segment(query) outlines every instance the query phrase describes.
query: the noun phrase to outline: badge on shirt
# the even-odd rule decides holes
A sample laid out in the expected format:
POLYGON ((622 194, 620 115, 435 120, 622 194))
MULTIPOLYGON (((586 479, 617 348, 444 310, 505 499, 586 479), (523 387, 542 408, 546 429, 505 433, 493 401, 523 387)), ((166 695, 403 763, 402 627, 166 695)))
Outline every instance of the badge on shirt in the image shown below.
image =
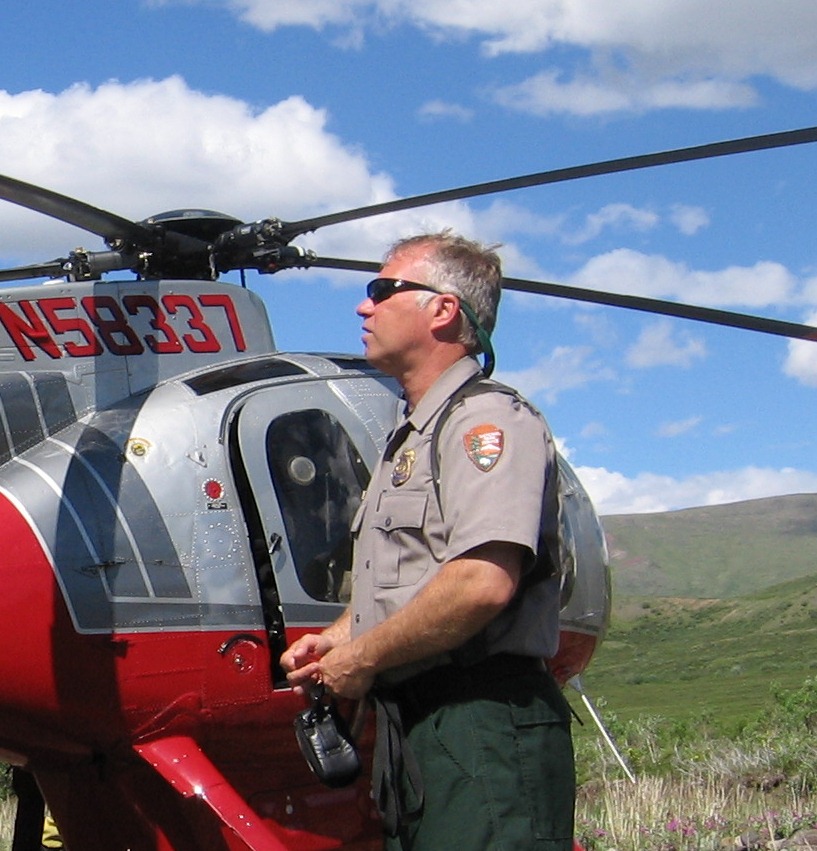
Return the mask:
POLYGON ((495 466, 502 454, 504 446, 504 434, 502 430, 491 424, 483 424, 473 428, 464 435, 463 440, 466 453, 470 460, 481 470, 487 472, 495 466))
POLYGON ((397 487, 406 483, 411 475, 413 466, 416 459, 416 452, 411 449, 404 451, 398 458, 393 469, 391 478, 393 486, 397 487))

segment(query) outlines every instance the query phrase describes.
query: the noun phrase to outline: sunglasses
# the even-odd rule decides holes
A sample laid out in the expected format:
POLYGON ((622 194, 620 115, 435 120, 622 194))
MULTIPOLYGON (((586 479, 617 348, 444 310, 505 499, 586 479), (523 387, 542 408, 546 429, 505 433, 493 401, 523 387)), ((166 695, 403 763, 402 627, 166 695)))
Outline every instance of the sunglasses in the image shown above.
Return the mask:
POLYGON ((422 284, 404 280, 385 277, 379 277, 369 282, 366 289, 367 296, 374 304, 378 304, 386 300, 396 293, 404 291, 426 291, 440 294, 440 292, 429 286, 422 284))

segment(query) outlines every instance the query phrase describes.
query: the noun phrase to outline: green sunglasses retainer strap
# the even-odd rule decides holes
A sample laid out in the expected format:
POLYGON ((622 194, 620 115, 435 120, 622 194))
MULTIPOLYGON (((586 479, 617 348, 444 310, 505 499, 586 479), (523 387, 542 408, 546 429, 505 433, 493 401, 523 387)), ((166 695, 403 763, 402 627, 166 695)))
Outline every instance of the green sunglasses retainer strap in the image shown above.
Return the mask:
POLYGON ((478 340, 483 351, 484 359, 482 370, 485 376, 489 377, 493 371, 495 364, 495 353, 489 336, 480 324, 474 311, 465 301, 460 298, 460 308, 474 328, 478 340))

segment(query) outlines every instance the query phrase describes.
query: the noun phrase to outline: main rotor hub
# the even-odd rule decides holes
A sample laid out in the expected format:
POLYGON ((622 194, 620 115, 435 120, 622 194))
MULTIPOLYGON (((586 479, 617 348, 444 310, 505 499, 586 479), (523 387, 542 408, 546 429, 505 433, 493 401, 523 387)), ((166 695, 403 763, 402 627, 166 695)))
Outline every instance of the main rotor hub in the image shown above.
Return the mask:
POLYGON ((147 227, 159 226, 161 229, 178 233, 201 240, 209 244, 214 242, 222 234, 243 223, 239 219, 217 211, 198 209, 180 209, 160 213, 152 216, 139 223, 147 227))

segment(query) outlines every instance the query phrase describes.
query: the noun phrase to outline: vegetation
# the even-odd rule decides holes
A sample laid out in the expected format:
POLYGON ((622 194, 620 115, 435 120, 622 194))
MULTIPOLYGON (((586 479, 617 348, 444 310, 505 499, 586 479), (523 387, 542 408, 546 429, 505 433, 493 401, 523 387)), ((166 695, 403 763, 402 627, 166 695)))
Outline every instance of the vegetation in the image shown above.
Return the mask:
POLYGON ((817 674, 817 580, 804 578, 740 599, 730 601, 632 598, 619 603, 606 639, 583 680, 593 698, 603 698, 623 721, 653 714, 677 721, 697 718, 705 710, 713 714, 725 729, 735 731, 757 715, 767 701, 771 682, 796 689, 806 677, 817 674))
MULTIPOLYGON (((630 782, 597 732, 580 701, 571 699, 584 725, 576 731, 577 763, 581 785, 577 811, 577 836, 588 851, 690 851, 700 849, 781 847, 779 842, 805 830, 817 830, 817 562, 817 495, 805 495, 665 514, 604 518, 612 555, 614 608, 610 632, 583 680, 637 781, 630 782)), ((816 847, 817 833, 805 837, 816 847)))
POLYGON ((734 735, 727 735, 710 714, 683 721, 647 716, 621 724, 614 714, 607 714, 607 723, 637 781, 627 780, 612 755, 598 737, 577 736, 577 763, 582 781, 577 809, 577 837, 587 851, 641 851, 645 849, 681 851, 727 847, 768 847, 769 840, 785 840, 804 830, 817 830, 817 745, 813 737, 817 724, 817 678, 808 678, 798 689, 788 690, 773 686, 768 707, 734 735))

